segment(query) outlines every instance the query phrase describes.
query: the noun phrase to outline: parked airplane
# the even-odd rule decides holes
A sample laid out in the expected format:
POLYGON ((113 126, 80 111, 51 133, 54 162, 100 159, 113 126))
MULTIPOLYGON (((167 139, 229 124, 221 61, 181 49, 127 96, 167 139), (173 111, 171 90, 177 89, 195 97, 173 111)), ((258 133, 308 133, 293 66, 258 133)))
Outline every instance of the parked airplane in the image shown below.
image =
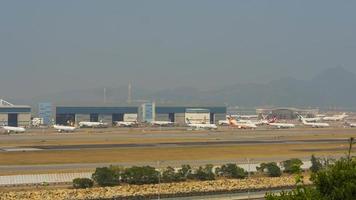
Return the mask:
POLYGON ((237 118, 246 119, 257 119, 258 117, 258 115, 240 115, 236 117, 239 117, 237 118))
POLYGON ((349 122, 345 122, 346 125, 352 127, 352 128, 356 127, 356 123, 355 122, 351 123, 349 122))
POLYGON ((79 127, 83 128, 82 127, 98 128, 104 128, 108 127, 108 124, 107 123, 99 122, 90 122, 82 121, 84 122, 79 122, 79 127))
POLYGON ((153 121, 149 123, 153 126, 169 126, 174 125, 174 122, 168 121, 153 121))
POLYGON ((186 119, 186 123, 188 126, 197 130, 202 129, 207 129, 209 130, 216 129, 218 128, 215 124, 211 124, 195 123, 196 124, 191 123, 189 119, 187 117, 186 119))
POLYGON ((8 133, 23 133, 27 130, 25 128, 21 127, 4 126, 3 126, 1 127, 8 133))
POLYGON ((250 121, 244 122, 238 121, 235 119, 231 117, 228 117, 228 119, 230 126, 239 128, 240 129, 252 129, 257 128, 256 124, 254 124, 250 121))
POLYGON ((229 125, 229 121, 227 120, 219 120, 218 123, 220 126, 224 126, 229 125))
POLYGON ((300 116, 299 116, 302 121, 302 123, 306 126, 310 126, 314 128, 319 128, 328 127, 331 126, 327 123, 319 123, 321 122, 317 123, 314 123, 305 121, 304 117, 300 116))
POLYGON ((131 122, 119 121, 115 121, 114 124, 119 127, 132 127, 137 125, 139 124, 135 121, 131 122))
POLYGON ((345 114, 347 113, 344 113, 340 115, 337 115, 326 117, 323 118, 324 121, 341 121, 347 117, 349 116, 345 114))
POLYGON ((321 120, 321 118, 319 117, 316 117, 312 118, 305 118, 303 119, 307 122, 317 122, 321 120))
POLYGON ((277 123, 277 118, 275 118, 271 119, 268 123, 268 125, 276 127, 279 129, 284 128, 295 128, 295 124, 287 123, 277 123))
POLYGON ((76 129, 76 127, 69 126, 59 125, 54 125, 53 128, 57 130, 59 132, 74 132, 76 129))

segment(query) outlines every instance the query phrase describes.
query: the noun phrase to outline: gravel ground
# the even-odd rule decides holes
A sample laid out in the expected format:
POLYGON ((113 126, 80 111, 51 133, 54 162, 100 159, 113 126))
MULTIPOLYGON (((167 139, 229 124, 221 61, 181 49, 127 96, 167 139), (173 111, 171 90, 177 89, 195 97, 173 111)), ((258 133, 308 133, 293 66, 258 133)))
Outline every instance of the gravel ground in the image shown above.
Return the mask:
MULTIPOLYGON (((132 185, 126 185, 114 187, 83 189, 64 189, 44 190, 32 191, 0 192, 0 200, 16 200, 20 199, 25 200, 47 200, 58 199, 75 200, 120 199, 150 199, 157 198, 160 190, 160 197, 167 197, 184 196, 208 194, 235 192, 241 191, 241 192, 249 190, 254 191, 266 189, 291 187, 295 185, 295 178, 290 176, 286 177, 269 178, 265 177, 240 180, 230 179, 232 180, 221 180, 198 182, 166 183, 158 185, 144 185, 140 186, 132 185)), ((306 177, 306 183, 310 183, 306 177)))

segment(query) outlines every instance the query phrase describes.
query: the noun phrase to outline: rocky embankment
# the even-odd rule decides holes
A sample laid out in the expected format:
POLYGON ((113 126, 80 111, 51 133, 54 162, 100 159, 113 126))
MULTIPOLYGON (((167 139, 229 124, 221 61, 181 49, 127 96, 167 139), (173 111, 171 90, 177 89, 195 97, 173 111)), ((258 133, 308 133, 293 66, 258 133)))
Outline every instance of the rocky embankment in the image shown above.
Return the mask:
MULTIPOLYGON (((50 200, 55 199, 78 200, 94 200, 113 199, 117 200, 130 199, 148 199, 157 198, 158 191, 160 190, 161 197, 187 196, 194 195, 198 195, 215 193, 234 192, 252 190, 260 190, 272 188, 283 188, 295 186, 295 177, 286 177, 268 178, 264 177, 262 178, 256 178, 240 180, 235 179, 229 180, 221 180, 197 182, 167 183, 160 184, 160 186, 156 185, 143 185, 139 186, 133 185, 127 185, 112 187, 84 189, 62 189, 30 191, 4 192, 0 192, 0 200, 16 200, 20 199, 25 200, 50 200)), ((309 184, 308 178, 305 178, 305 183, 309 184)))

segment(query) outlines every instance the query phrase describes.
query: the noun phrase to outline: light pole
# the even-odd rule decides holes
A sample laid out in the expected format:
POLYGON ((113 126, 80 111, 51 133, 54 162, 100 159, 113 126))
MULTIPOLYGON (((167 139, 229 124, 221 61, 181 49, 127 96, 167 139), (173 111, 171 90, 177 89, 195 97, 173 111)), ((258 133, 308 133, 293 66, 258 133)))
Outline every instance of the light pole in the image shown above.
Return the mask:
MULTIPOLYGON (((250 167, 250 160, 251 159, 247 158, 248 170, 248 180, 250 180, 250 170, 251 172, 250 167)), ((250 186, 248 186, 248 199, 250 199, 250 186)))
POLYGON ((158 195, 158 200, 160 200, 161 186, 161 174, 160 167, 161 161, 157 161, 157 165, 158 175, 158 193, 157 197, 158 195))

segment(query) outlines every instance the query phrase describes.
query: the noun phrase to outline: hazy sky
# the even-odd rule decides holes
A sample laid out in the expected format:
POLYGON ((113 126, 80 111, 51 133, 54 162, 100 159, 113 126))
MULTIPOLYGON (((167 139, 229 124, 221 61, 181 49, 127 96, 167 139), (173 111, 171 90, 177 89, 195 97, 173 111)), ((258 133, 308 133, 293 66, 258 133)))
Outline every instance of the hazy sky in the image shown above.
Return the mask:
POLYGON ((205 89, 238 83, 253 82, 264 82, 286 76, 290 76, 300 79, 309 79, 324 69, 341 65, 356 73, 356 1, 299 0, 289 1, 217 0, 135 1, 131 0, 123 1, 116 0, 110 1, 69 0, 53 1, 25 1, 7 0, 0 3, 0 97, 13 97, 30 94, 37 95, 66 90, 86 88, 97 88, 105 86, 117 87, 132 81, 134 86, 164 88, 190 86, 205 89))

